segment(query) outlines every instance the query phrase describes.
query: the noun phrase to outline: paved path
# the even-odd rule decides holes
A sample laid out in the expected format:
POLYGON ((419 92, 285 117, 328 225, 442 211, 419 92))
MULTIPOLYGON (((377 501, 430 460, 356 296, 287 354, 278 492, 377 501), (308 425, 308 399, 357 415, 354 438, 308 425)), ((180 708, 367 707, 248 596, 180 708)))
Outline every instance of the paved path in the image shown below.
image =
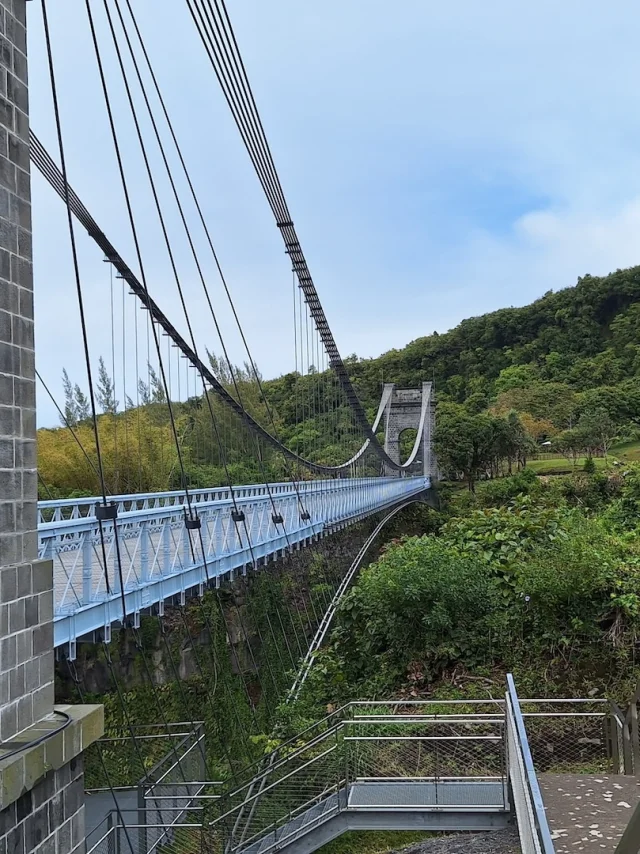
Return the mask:
POLYGON ((640 797, 640 782, 635 777, 602 774, 588 775, 554 774, 541 774, 538 779, 555 848, 556 854, 585 851, 594 854, 614 851, 640 797))

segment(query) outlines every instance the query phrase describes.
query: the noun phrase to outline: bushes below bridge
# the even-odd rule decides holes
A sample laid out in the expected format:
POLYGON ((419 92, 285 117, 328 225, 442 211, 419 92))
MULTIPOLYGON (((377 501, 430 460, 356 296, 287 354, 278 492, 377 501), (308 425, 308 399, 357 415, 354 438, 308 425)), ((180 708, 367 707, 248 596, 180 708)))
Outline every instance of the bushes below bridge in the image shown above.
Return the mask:
POLYGON ((548 485, 522 475, 487 486, 486 491, 450 500, 449 517, 436 533, 402 539, 390 545, 376 563, 365 569, 340 608, 329 644, 320 654, 297 711, 302 716, 310 716, 327 703, 339 704, 351 698, 428 694, 460 681, 476 686, 493 682, 502 691, 505 670, 513 670, 527 696, 567 692, 580 697, 593 690, 627 697, 633 679, 634 653, 640 625, 640 541, 637 528, 640 472, 632 469, 626 478, 610 479, 597 475, 566 478, 548 485))

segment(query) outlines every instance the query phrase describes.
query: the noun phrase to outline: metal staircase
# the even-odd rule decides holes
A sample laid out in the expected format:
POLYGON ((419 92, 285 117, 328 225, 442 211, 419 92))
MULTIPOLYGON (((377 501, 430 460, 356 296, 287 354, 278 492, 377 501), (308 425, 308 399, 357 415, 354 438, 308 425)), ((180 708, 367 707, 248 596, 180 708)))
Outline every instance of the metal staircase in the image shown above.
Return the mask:
POLYGON ((295 743, 288 743, 268 759, 260 772, 249 782, 222 798, 220 816, 212 825, 224 839, 224 850, 230 854, 267 854, 274 851, 311 852, 345 831, 357 829, 402 830, 485 830, 505 826, 510 818, 508 759, 506 749, 504 704, 497 700, 477 703, 380 703, 352 703, 310 729, 295 743))
MULTIPOLYGON (((244 783, 219 796, 219 784, 162 780, 162 790, 155 782, 144 795, 149 807, 128 827, 122 816, 112 816, 108 829, 90 849, 89 854, 152 854, 270 854, 274 852, 309 854, 348 830, 488 831, 516 823, 523 854, 553 854, 554 850, 528 739, 533 734, 534 753, 542 748, 547 756, 555 734, 563 739, 554 746, 570 748, 578 766, 595 762, 621 774, 623 737, 606 701, 568 700, 555 702, 577 705, 576 711, 546 710, 554 701, 526 699, 524 715, 510 676, 505 700, 353 702, 284 743, 258 765, 244 770, 244 783)), ((566 766, 568 756, 557 759, 566 766)))

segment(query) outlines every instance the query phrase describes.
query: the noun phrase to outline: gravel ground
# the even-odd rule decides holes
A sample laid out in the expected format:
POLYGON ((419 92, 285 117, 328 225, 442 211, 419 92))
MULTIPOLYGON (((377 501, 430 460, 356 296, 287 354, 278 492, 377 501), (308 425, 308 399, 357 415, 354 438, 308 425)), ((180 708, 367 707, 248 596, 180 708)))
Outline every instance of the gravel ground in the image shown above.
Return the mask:
POLYGON ((396 852, 396 854, 520 854, 521 850, 516 828, 509 828, 486 833, 460 833, 429 839, 424 842, 411 845, 396 852))

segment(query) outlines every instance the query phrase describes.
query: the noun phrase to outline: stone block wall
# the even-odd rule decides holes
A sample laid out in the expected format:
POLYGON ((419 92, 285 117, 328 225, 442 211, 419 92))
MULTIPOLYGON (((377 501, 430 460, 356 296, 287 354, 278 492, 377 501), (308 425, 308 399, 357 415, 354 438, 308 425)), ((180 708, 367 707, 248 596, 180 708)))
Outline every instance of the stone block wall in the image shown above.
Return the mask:
POLYGON ((34 333, 32 257, 26 37, 26 0, 0 0, 0 566, 32 562, 37 556, 37 494, 34 333))
POLYGON ((38 560, 34 321, 31 222, 26 26, 26 0, 0 0, 0 854, 67 854, 84 850, 84 783, 81 753, 104 732, 101 706, 68 706, 54 710, 53 580, 52 561, 38 560))
POLYGON ((78 757, 58 770, 52 770, 38 783, 8 807, 0 812, 0 854, 69 854, 83 851, 85 835, 84 820, 84 780, 82 758, 78 757))
POLYGON ((54 702, 53 601, 52 561, 35 561, 35 562, 0 568, 0 741, 8 741, 16 733, 23 730, 52 711, 54 702))
POLYGON ((34 335, 28 118, 26 35, 26 0, 0 0, 0 740, 5 741, 52 711, 54 699, 53 664, 53 582, 51 561, 37 561, 37 493, 34 335))

